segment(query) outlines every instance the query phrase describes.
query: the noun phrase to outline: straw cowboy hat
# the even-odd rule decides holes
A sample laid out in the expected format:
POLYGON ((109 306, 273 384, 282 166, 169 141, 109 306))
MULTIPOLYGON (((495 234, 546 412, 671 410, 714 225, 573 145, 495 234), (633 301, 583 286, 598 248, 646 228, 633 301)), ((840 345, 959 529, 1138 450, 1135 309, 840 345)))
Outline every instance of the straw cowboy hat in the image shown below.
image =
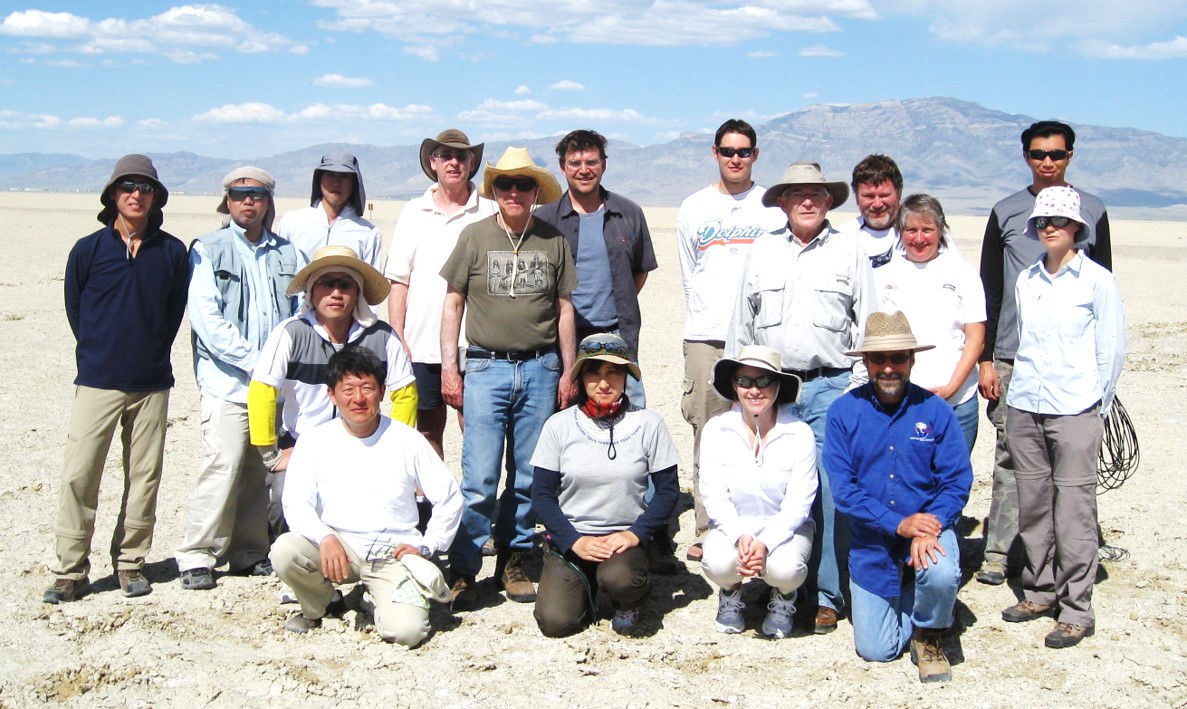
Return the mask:
POLYGON ((427 138, 422 141, 419 154, 422 170, 431 181, 436 182, 438 177, 431 167, 430 158, 433 152, 440 147, 469 150, 473 156, 473 161, 468 178, 472 180, 480 167, 485 143, 471 145, 465 133, 456 129, 447 129, 439 134, 435 139, 427 138))
POLYGON ((722 357, 714 364, 712 385, 719 396, 728 401, 736 401, 738 397, 733 382, 734 375, 741 366, 747 365, 770 372, 776 376, 780 384, 777 399, 777 403, 796 403, 799 399, 803 382, 797 375, 782 371, 780 353, 772 348, 760 345, 745 345, 735 358, 722 357))
POLYGON ((778 199, 788 187, 799 185, 820 185, 825 187, 832 199, 831 209, 835 209, 847 201, 849 194, 849 187, 844 181, 829 182, 825 180, 818 163, 807 161, 799 161, 791 164, 785 169, 780 183, 766 190, 762 198, 762 204, 767 207, 776 207, 778 199))
POLYGON ((377 305, 385 299, 390 292, 390 282, 375 268, 357 257, 353 249, 343 245, 326 245, 314 252, 312 260, 294 276, 286 291, 288 297, 307 292, 318 277, 327 272, 341 271, 350 274, 358 284, 361 292, 369 305, 377 305))
POLYGON ((539 186, 539 191, 535 202, 540 205, 558 201, 561 195, 559 184, 550 171, 537 165, 526 148, 508 147, 495 165, 487 163, 483 178, 480 195, 489 199, 494 199, 492 186, 495 179, 501 176, 515 176, 530 177, 536 180, 539 186))
POLYGON ((859 356, 868 352, 905 351, 917 352, 934 349, 935 345, 919 345, 903 312, 896 311, 894 313, 874 312, 868 318, 861 346, 857 349, 844 353, 849 356, 859 356))

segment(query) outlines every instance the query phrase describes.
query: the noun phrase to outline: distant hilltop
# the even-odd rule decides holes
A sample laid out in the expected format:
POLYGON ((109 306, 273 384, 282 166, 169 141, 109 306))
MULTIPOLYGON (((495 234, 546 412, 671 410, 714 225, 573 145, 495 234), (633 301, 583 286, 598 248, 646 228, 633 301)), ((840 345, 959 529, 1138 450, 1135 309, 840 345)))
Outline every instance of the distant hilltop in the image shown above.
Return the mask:
MULTIPOLYGON (((819 161, 827 178, 849 182, 853 166, 868 153, 883 153, 895 159, 905 174, 905 193, 926 192, 937 196, 952 214, 985 215, 997 200, 1029 184, 1029 172, 1022 159, 1019 137, 1024 128, 1040 118, 997 111, 954 98, 920 98, 838 106, 815 105, 756 126, 761 153, 753 174, 761 185, 775 184, 785 166, 796 160, 819 161)), ((1068 174, 1074 184, 1103 198, 1111 213, 1128 218, 1187 219, 1187 140, 1134 129, 1083 125, 1070 121, 1077 133, 1075 157, 1068 174)), ((423 192, 428 185, 419 165, 419 145, 390 146, 323 144, 271 156, 246 156, 236 160, 205 157, 191 153, 150 153, 166 186, 180 193, 212 194, 219 190, 222 177, 235 165, 255 164, 275 175, 280 196, 308 195, 312 170, 323 153, 343 147, 359 157, 369 198, 405 199, 423 192)), ((611 141, 605 186, 647 206, 677 206, 687 196, 718 178, 710 153, 711 134, 685 134, 667 143, 647 146, 611 141)), ((0 162, 0 189, 33 189, 57 191, 97 191, 104 184, 118 155, 96 161, 71 154, 8 154, 0 162)), ((554 152, 557 137, 511 142, 528 148, 534 157, 561 178, 554 152)), ((487 142, 484 159, 494 162, 510 142, 487 142)))

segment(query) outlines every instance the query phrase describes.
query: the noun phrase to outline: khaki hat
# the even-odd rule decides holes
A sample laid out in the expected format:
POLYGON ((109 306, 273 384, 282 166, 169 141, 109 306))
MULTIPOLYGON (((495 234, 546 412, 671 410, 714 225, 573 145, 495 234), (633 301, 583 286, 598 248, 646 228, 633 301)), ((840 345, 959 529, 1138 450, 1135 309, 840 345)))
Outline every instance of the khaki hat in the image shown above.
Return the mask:
POLYGON ((835 209, 847 201, 849 194, 849 187, 844 181, 829 182, 825 180, 818 163, 807 161, 800 161, 793 163, 785 169, 780 183, 766 190, 762 199, 762 204, 767 207, 776 207, 778 199, 788 187, 799 185, 820 185, 824 186, 832 198, 830 209, 835 209))
POLYGON ((546 204, 558 201, 561 195, 559 184, 550 171, 537 165, 526 148, 508 147, 497 163, 493 165, 487 162, 479 195, 494 200, 493 183, 498 176, 522 176, 534 178, 540 186, 536 200, 536 204, 546 204))
POLYGON ((714 364, 712 385, 719 396, 728 401, 736 401, 738 397, 733 382, 734 375, 741 366, 747 365, 768 371, 776 375, 780 382, 777 403, 795 403, 799 401, 803 381, 796 375, 782 370, 780 353, 772 348, 760 345, 745 345, 736 357, 722 357, 714 364))
POLYGON ((875 312, 870 315, 866 323, 865 331, 861 346, 856 350, 845 352, 849 356, 859 356, 868 352, 905 351, 917 352, 934 349, 935 345, 919 345, 911 329, 907 318, 903 312, 896 311, 892 313, 875 312))
POLYGON ((353 249, 343 245, 327 245, 316 250, 311 261, 294 276, 286 291, 286 295, 291 296, 307 292, 312 285, 311 280, 321 273, 338 270, 349 273, 356 280, 367 303, 372 306, 381 303, 390 293, 390 282, 375 268, 357 257, 353 249))
POLYGON ((432 153, 439 147, 446 147, 469 150, 473 156, 473 162, 468 179, 473 179, 481 165, 484 148, 484 143, 471 145, 469 139, 464 132, 456 129, 447 129, 439 134, 435 139, 425 139, 421 144, 419 156, 422 170, 431 181, 436 182, 438 178, 435 172, 431 169, 430 158, 432 153))
POLYGON ((271 174, 260 168, 252 166, 242 166, 234 169, 225 176, 223 182, 224 194, 222 200, 216 210, 220 214, 229 215, 228 196, 227 190, 237 182, 244 179, 251 179, 259 182, 269 191, 268 206, 264 216, 263 223, 265 231, 271 232, 275 215, 275 205, 272 196, 275 191, 275 180, 271 174))
POLYGON ((578 384, 584 369, 583 363, 592 360, 605 361, 625 366, 629 373, 637 380, 641 381, 641 372, 637 364, 629 358, 629 349, 626 343, 620 336, 610 333, 595 333, 584 338, 577 347, 577 356, 571 371, 571 381, 578 384))

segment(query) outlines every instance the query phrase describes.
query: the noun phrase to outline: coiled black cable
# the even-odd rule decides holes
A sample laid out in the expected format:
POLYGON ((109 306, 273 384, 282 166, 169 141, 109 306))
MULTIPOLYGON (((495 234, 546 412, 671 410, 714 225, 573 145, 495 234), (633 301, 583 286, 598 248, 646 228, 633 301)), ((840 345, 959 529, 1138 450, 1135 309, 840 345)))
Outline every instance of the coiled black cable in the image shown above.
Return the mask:
POLYGON ((1137 435, 1130 418, 1119 397, 1115 397, 1110 414, 1105 418, 1102 443, 1098 457, 1097 482, 1097 495, 1120 488, 1136 471, 1140 462, 1140 449, 1137 435))

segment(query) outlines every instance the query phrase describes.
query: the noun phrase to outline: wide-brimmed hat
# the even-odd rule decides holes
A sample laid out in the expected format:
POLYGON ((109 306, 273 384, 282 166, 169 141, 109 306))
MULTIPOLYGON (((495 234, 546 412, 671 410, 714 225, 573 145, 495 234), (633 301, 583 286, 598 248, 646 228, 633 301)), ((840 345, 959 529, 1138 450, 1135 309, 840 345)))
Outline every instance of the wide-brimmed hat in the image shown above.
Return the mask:
POLYGON ((777 376, 780 383, 777 399, 777 403, 796 403, 799 399, 803 381, 796 375, 782 370, 780 353, 772 348, 760 345, 745 345, 735 357, 722 357, 714 364, 712 384, 718 395, 728 401, 736 401, 738 397, 733 381, 736 371, 742 366, 750 366, 768 371, 777 376))
POLYGON ((867 320, 864 334, 861 345, 858 349, 846 352, 847 356, 859 356, 868 352, 903 351, 917 352, 933 349, 936 345, 920 345, 913 334, 907 316, 899 310, 893 313, 877 312, 872 313, 867 320))
POLYGON ((322 198, 320 182, 322 172, 330 172, 354 174, 355 188, 352 193, 350 201, 359 217, 363 215, 366 202, 365 190, 361 171, 357 157, 346 151, 339 150, 328 153, 322 156, 319 164, 313 172, 310 206, 315 206, 322 198))
POLYGON ((1052 186, 1041 190, 1036 197, 1034 207, 1030 216, 1027 221, 1026 233, 1035 239, 1039 237, 1033 221, 1037 217, 1066 217, 1082 224, 1075 237, 1075 243, 1085 242, 1091 234, 1091 227, 1081 214, 1081 200, 1079 194, 1070 186, 1052 186))
POLYGON ((767 207, 776 207, 778 199, 788 187, 798 185, 823 185, 833 199, 830 209, 835 209, 847 201, 849 194, 849 186, 843 181, 830 182, 825 179, 818 163, 807 161, 799 161, 791 164, 785 169, 780 183, 766 190, 762 198, 762 204, 767 207))
POLYGON ((151 211, 159 213, 168 201, 169 192, 159 180, 157 171, 150 158, 141 154, 129 154, 120 158, 115 165, 110 177, 100 194, 100 198, 103 208, 97 216, 98 221, 106 225, 113 219, 118 211, 112 193, 112 187, 126 178, 137 176, 146 178, 153 186, 154 190, 151 211))
POLYGON ((641 382, 641 372, 637 364, 630 359, 628 345, 620 336, 610 333, 595 333, 584 338, 579 344, 577 350, 577 356, 571 371, 571 380, 574 384, 579 382, 584 369, 584 363, 591 360, 605 361, 625 366, 630 375, 641 382))
POLYGON ((365 301, 370 305, 377 305, 385 299, 390 291, 390 282, 375 268, 359 258, 351 247, 341 245, 327 245, 316 250, 310 262, 295 275, 287 288, 286 293, 290 297, 307 291, 313 279, 326 272, 341 271, 349 273, 358 282, 365 301))
POLYGON ((216 209, 218 213, 229 215, 228 198, 227 190, 237 182, 244 179, 251 179, 259 182, 269 191, 268 207, 264 215, 263 224, 265 231, 271 231, 275 215, 275 204, 272 196, 275 191, 275 180, 271 174, 260 168, 252 166, 242 166, 234 169, 225 176, 223 182, 224 193, 222 200, 216 209))
POLYGON ((537 165, 526 148, 508 147, 495 165, 487 162, 483 178, 480 195, 489 199, 494 199, 492 184, 498 176, 524 176, 534 178, 539 185, 539 192, 536 199, 536 204, 546 204, 558 201, 561 195, 559 184, 550 171, 537 165))
POLYGON ((484 143, 471 145, 465 133, 457 129, 447 129, 439 134, 435 139, 426 138, 421 144, 419 156, 422 170, 431 181, 436 182, 438 177, 431 167, 430 158, 432 153, 439 147, 446 147, 469 150, 474 158, 468 179, 473 179, 481 165, 484 148, 484 143))

